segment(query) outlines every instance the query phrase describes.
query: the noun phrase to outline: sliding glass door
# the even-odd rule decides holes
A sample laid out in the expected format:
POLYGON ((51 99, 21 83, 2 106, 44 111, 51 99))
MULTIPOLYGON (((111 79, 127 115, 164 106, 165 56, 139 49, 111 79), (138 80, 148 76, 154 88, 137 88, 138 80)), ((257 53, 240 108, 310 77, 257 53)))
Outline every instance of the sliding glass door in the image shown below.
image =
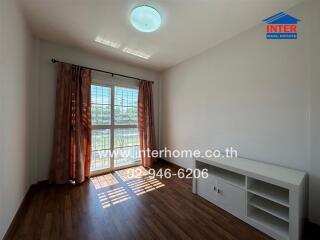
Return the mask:
POLYGON ((138 123, 138 90, 130 88, 119 87, 115 86, 114 91, 114 151, 115 149, 114 166, 116 168, 131 165, 136 163, 140 163, 140 158, 138 157, 139 147, 139 137, 137 125, 138 123))
POLYGON ((141 160, 139 156, 139 137, 137 125, 138 118, 137 114, 138 104, 138 89, 116 86, 98 85, 94 83, 91 87, 91 100, 92 122, 92 151, 91 170, 92 174, 114 170, 140 164, 141 160))

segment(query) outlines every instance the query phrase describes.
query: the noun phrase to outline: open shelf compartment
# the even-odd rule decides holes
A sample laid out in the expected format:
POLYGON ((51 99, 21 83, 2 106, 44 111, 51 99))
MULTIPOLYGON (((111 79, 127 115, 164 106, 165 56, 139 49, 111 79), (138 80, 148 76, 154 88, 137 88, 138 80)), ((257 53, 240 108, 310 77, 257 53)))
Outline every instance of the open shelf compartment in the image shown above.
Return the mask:
POLYGON ((263 198, 265 198, 274 202, 282 205, 286 207, 289 207, 289 190, 263 181, 252 178, 248 178, 248 184, 247 188, 248 192, 250 192, 263 198))
POLYGON ((256 195, 251 193, 248 193, 247 200, 248 198, 248 203, 249 205, 266 212, 284 221, 289 222, 289 208, 285 206, 279 204, 269 200, 256 195))
POLYGON ((257 208, 252 206, 248 206, 248 217, 257 222, 270 229, 280 235, 285 239, 289 239, 289 223, 278 218, 268 213, 257 208))
POLYGON ((245 188, 245 176, 237 173, 226 170, 222 168, 217 167, 204 163, 198 162, 196 168, 201 169, 199 170, 208 169, 209 174, 213 175, 229 183, 238 187, 245 188))

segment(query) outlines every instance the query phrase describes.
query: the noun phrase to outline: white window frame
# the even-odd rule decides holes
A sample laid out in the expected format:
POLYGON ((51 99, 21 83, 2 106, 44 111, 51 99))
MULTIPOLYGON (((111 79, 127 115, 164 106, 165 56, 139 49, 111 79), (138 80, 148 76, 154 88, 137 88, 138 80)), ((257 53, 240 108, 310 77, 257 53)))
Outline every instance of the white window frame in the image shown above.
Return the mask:
MULTIPOLYGON (((109 125, 92 125, 92 130, 103 129, 110 129, 110 151, 114 151, 114 133, 116 128, 135 128, 139 129, 137 125, 115 125, 114 122, 114 103, 115 87, 121 87, 133 89, 139 89, 138 85, 134 85, 130 83, 126 84, 127 83, 117 83, 117 80, 113 78, 111 79, 105 78, 107 79, 102 80, 95 78, 94 77, 90 85, 93 85, 105 87, 109 87, 111 90, 111 124, 109 125)), ((90 176, 94 176, 103 174, 118 170, 142 165, 141 160, 139 163, 135 163, 118 167, 114 167, 114 157, 113 155, 110 159, 110 168, 91 171, 90 172, 90 176)))

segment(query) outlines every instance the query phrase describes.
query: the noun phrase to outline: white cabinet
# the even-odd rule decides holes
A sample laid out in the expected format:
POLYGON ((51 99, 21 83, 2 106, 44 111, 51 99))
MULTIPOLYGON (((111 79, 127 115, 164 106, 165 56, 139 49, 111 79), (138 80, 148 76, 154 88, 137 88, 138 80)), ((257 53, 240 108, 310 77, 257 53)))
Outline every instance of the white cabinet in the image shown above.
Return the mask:
POLYGON ((217 201, 216 181, 216 178, 210 174, 209 173, 208 178, 199 178, 197 182, 198 193, 200 196, 213 203, 217 201))
POLYGON ((299 171, 251 160, 240 158, 218 158, 208 159, 200 158, 194 160, 194 168, 201 169, 208 169, 208 178, 193 178, 193 192, 197 194, 267 234, 276 239, 288 239, 297 240, 301 238, 303 225, 305 214, 305 183, 306 173, 299 171))
POLYGON ((238 187, 232 185, 222 180, 219 180, 217 186, 218 196, 217 201, 219 205, 220 206, 230 212, 238 216, 239 215, 245 215, 245 191, 242 189, 238 187))
POLYGON ((227 182, 209 172, 208 178, 199 178, 197 181, 197 191, 198 195, 215 204, 233 214, 238 215, 245 215, 245 191, 242 189, 227 182))

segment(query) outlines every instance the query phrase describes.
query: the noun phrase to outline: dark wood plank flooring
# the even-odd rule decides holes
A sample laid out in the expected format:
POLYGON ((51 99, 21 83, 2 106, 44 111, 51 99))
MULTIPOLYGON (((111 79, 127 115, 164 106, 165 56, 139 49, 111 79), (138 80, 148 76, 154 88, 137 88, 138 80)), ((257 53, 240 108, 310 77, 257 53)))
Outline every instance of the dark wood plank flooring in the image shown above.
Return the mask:
MULTIPOLYGON (((124 175, 114 173, 93 178, 83 184, 76 186, 72 185, 52 186, 45 184, 40 184, 32 187, 21 214, 8 233, 6 239, 21 239, 25 240, 32 239, 93 239, 185 239, 225 239, 232 240, 241 239, 246 240, 255 239, 271 239, 264 234, 191 192, 191 180, 174 178, 168 179, 151 179, 147 177, 126 180, 124 175)), ((164 162, 160 162, 156 165, 156 169, 169 167, 173 172, 177 171, 178 167, 164 162)))

